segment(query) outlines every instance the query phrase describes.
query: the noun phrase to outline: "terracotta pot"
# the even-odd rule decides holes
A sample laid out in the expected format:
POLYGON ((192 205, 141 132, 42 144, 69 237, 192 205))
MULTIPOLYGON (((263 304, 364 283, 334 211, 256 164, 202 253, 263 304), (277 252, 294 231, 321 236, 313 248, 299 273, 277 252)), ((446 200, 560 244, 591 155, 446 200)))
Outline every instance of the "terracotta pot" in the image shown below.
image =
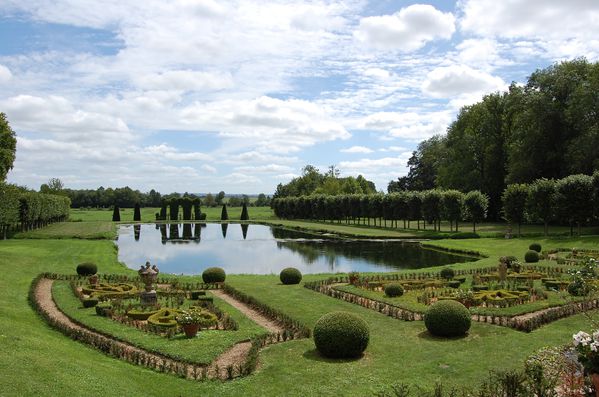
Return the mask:
POLYGON ((599 374, 597 373, 592 373, 591 375, 591 379, 595 389, 595 393, 596 397, 599 397, 599 374))
POLYGON ((183 325, 182 326, 183 330, 187 338, 191 338, 195 337, 199 330, 200 326, 199 324, 185 324, 183 325))

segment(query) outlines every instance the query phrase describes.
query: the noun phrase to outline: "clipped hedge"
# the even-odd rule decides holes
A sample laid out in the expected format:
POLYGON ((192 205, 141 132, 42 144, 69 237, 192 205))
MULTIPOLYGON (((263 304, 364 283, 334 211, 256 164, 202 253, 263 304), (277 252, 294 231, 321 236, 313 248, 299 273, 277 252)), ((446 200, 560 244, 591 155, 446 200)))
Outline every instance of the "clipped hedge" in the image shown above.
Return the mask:
POLYGON ((387 284, 384 289, 385 294, 389 297, 398 297, 403 295, 404 291, 403 286, 402 288, 401 284, 395 283, 390 283, 392 284, 387 284))
POLYGON ((148 324, 161 327, 173 327, 177 326, 177 322, 175 318, 178 314, 179 315, 183 313, 177 309, 173 309, 167 308, 169 309, 162 309, 155 313, 149 316, 147 319, 148 324))
POLYGON ((367 323, 362 319, 350 313, 340 311, 326 314, 317 321, 314 327, 313 336, 316 347, 323 356, 330 358, 352 358, 359 357, 367 347, 369 342, 369 331, 367 323))
POLYGON ((77 274, 81 276, 89 276, 93 275, 97 273, 97 265, 93 263, 89 262, 84 262, 77 265, 76 270, 77 274))
POLYGON ((299 284, 302 279, 302 274, 298 269, 291 267, 290 267, 283 269, 280 273, 280 281, 284 284, 286 285, 299 284))
POLYGON ((447 267, 445 268, 443 268, 440 272, 440 277, 444 279, 450 280, 451 279, 455 276, 455 270, 451 268, 447 267))
POLYGON ((217 267, 211 267, 204 270, 202 274, 202 278, 204 282, 208 284, 224 282, 226 278, 226 274, 223 268, 217 267))
POLYGON ((532 243, 531 245, 530 243, 529 250, 537 251, 535 252, 540 253, 542 249, 542 248, 541 244, 537 243, 532 243))
POLYGON ((525 257, 525 262, 528 263, 535 263, 539 261, 539 254, 537 251, 533 250, 530 250, 526 252, 525 257))
POLYGON ((428 331, 435 336, 448 337, 460 336, 465 335, 470 328, 471 324, 471 315, 468 309, 462 304, 454 300, 440 300, 430 306, 424 317, 425 325, 428 331))

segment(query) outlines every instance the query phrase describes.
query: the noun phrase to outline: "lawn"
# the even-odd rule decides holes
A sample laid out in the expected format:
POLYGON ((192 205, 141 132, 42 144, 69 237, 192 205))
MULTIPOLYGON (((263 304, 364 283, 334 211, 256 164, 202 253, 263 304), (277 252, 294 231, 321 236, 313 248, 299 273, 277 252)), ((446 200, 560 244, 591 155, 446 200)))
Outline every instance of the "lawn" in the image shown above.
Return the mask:
MULTIPOLYGON (((5 396, 120 395, 176 396, 181 395, 247 396, 280 395, 300 396, 325 395, 371 395, 398 381, 430 387, 437 381, 459 385, 479 383, 491 369, 520 368, 527 356, 543 346, 565 344, 577 330, 591 328, 585 316, 575 316, 554 322, 528 334, 503 327, 475 323, 466 339, 442 340, 429 337, 422 322, 402 322, 362 307, 331 298, 299 286, 282 286, 276 276, 231 275, 227 281, 236 288, 312 327, 321 314, 336 310, 344 310, 354 313, 367 321, 371 331, 371 342, 363 359, 338 362, 323 359, 315 352, 312 339, 298 340, 272 346, 261 352, 259 371, 248 377, 228 382, 212 381, 200 383, 157 373, 110 358, 97 351, 69 339, 48 327, 27 304, 27 294, 30 283, 38 273, 47 271, 72 274, 77 263, 84 261, 96 261, 101 273, 133 273, 118 262, 114 243, 105 240, 55 239, 15 239, 0 242, 0 323, 0 338, 4 355, 0 363, 0 389, 5 396)), ((532 240, 477 239, 473 240, 445 240, 429 242, 437 247, 479 251, 489 256, 475 263, 454 265, 458 267, 495 265, 500 255, 515 255, 521 258, 532 240)), ((537 239, 546 249, 553 246, 599 248, 599 237, 585 237, 573 239, 537 239)), ((320 279, 327 275, 304 276, 304 281, 320 279)))

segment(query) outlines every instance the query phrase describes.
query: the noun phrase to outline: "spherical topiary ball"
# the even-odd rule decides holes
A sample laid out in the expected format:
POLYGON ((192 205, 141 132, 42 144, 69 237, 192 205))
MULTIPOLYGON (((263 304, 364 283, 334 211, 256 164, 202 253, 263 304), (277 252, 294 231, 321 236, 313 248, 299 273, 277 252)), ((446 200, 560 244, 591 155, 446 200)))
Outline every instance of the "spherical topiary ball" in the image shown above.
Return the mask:
POLYGON ((455 276, 455 272, 452 268, 446 267, 447 268, 443 268, 440 272, 440 276, 445 279, 451 279, 455 276))
POLYGON ((526 252, 525 257, 525 262, 530 263, 535 263, 539 261, 539 254, 538 252, 533 250, 530 250, 526 252))
POLYGON ((457 301, 453 300, 442 300, 436 302, 430 306, 424 317, 426 329, 432 334, 438 336, 447 337, 460 336, 465 335, 470 328, 471 324, 471 315, 469 311, 464 305, 457 301))
POLYGON ((226 277, 226 273, 225 272, 222 268, 216 267, 212 267, 205 269, 202 275, 203 282, 208 284, 213 283, 224 282, 226 277))
POLYGON ((313 334, 315 345, 321 355, 331 358, 352 358, 359 357, 367 347, 369 342, 369 331, 367 323, 359 317, 347 312, 338 311, 329 313, 324 315, 315 323, 313 334))
POLYGON ((537 243, 532 243, 531 245, 530 243, 529 250, 537 251, 535 252, 540 253, 542 249, 542 248, 541 244, 537 243))
POLYGON ((297 284, 301 281, 302 277, 302 276, 301 272, 297 269, 292 267, 290 267, 283 269, 280 273, 280 279, 282 283, 286 285, 297 284))
POLYGON ((404 292, 403 288, 400 284, 396 284, 392 283, 385 286, 384 290, 385 294, 389 297, 395 297, 402 296, 404 292))
POLYGON ((76 271, 78 275, 83 276, 89 276, 93 275, 97 273, 97 265, 93 263, 89 262, 85 262, 78 265, 77 266, 76 271))

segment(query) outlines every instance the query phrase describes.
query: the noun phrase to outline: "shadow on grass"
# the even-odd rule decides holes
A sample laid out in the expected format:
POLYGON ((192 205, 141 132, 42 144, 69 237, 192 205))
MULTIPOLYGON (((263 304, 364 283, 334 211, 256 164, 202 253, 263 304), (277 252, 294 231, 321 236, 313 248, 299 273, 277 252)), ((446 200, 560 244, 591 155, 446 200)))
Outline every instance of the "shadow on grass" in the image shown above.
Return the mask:
POLYGON ((465 335, 450 337, 445 337, 432 335, 429 331, 423 331, 418 334, 419 338, 432 341, 443 342, 448 342, 465 339, 469 337, 470 336, 467 332, 465 335))
POLYGON ((317 349, 311 349, 304 352, 303 357, 309 360, 328 363, 347 363, 357 361, 363 358, 363 354, 357 357, 353 358, 341 358, 337 359, 331 358, 327 358, 323 356, 319 353, 317 349))

